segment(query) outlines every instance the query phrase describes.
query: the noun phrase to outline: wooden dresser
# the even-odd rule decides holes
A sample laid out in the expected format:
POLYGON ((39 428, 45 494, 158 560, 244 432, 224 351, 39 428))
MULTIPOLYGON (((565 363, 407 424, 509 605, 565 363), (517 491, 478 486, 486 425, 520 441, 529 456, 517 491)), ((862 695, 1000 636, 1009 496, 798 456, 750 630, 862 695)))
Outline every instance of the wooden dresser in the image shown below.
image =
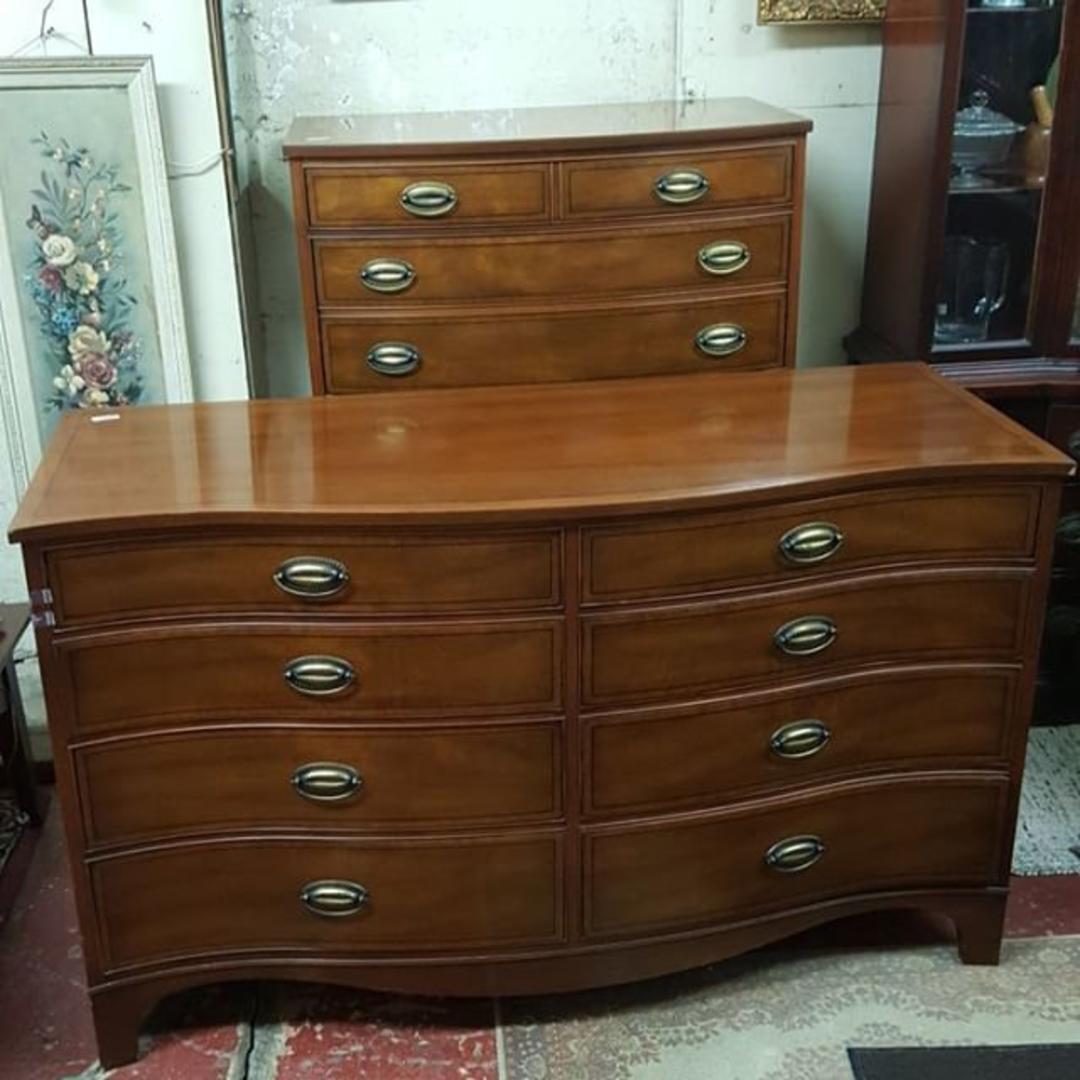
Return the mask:
POLYGON ((286 138, 285 153, 291 158, 295 214, 313 390, 315 394, 560 381, 782 366, 794 362, 805 143, 810 121, 745 98, 706 103, 585 106, 470 113, 298 118, 286 138))
POLYGON ((150 408, 66 415, 10 531, 25 553, 101 1056, 107 1066, 133 1059, 139 1020, 160 995, 192 984, 241 978, 311 979, 428 993, 505 994, 593 986, 699 965, 836 917, 882 907, 933 907, 954 919, 964 960, 993 963, 998 953, 1034 668, 1061 482, 1070 460, 918 364, 301 400, 150 408))

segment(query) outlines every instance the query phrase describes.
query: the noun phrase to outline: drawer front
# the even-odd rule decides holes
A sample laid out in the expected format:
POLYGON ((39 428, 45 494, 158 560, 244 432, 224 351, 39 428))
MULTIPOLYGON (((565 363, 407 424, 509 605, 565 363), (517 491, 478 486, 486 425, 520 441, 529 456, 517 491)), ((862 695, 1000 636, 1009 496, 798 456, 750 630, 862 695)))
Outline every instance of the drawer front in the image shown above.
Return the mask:
POLYGON ((561 806, 560 727, 551 724, 406 729, 299 727, 234 728, 105 741, 76 748, 74 755, 83 804, 87 843, 92 846, 149 840, 200 832, 294 828, 358 830, 507 822, 556 816, 561 806))
POLYGON ((902 669, 844 678, 820 680, 778 693, 770 691, 693 707, 608 715, 587 721, 585 813, 600 816, 703 807, 731 802, 739 794, 888 769, 999 764, 1008 758, 1017 679, 1015 670, 966 668, 902 669))
POLYGON ((658 821, 633 829, 595 831, 586 840, 586 932, 591 936, 626 935, 673 930, 763 914, 846 895, 903 888, 1001 884, 1001 834, 1008 783, 938 774, 905 781, 856 784, 844 789, 744 806, 711 816, 658 821), (816 846, 784 843, 801 837, 821 843, 815 860, 816 846), (765 859, 769 852, 787 871, 770 866, 765 859))
POLYGON ((785 299, 782 295, 759 298, 719 300, 670 307, 546 315, 495 316, 486 318, 381 318, 373 320, 323 320, 324 362, 330 392, 378 391, 559 381, 761 368, 783 364, 785 299), (379 359, 389 345, 407 347, 409 360, 393 369, 379 359), (727 327, 726 337, 717 329, 709 339, 707 330, 727 327))
POLYGON ((325 305, 394 305, 467 300, 502 300, 598 296, 660 290, 678 291, 782 282, 786 279, 789 241, 789 217, 750 223, 737 221, 688 224, 613 232, 539 233, 515 235, 458 237, 393 237, 365 240, 314 240, 314 249, 319 300, 325 305), (720 277, 702 268, 698 256, 723 244, 743 245, 750 260, 740 269, 720 277), (397 291, 383 292, 365 286, 360 277, 365 268, 389 260, 404 267, 397 291))
MULTIPOLYGON (((561 937, 560 842, 556 835, 512 835, 503 838, 448 841, 420 840, 380 844, 324 837, 305 840, 243 841, 167 849, 100 860, 90 868, 107 969, 188 956, 269 951, 326 955, 509 946, 551 942, 561 937), (322 882, 340 882, 357 888, 355 910, 335 916, 313 912, 300 896, 305 889, 322 882)), ((309 902, 328 909, 336 899, 325 890, 308 894, 309 902)))
POLYGON ((428 229, 439 224, 525 222, 546 220, 550 215, 550 164, 540 162, 516 165, 494 163, 468 167, 450 166, 435 161, 399 167, 309 166, 305 171, 309 223, 312 227, 327 228, 412 225, 428 229))
POLYGON ((520 620, 485 624, 440 624, 334 628, 293 626, 280 628, 236 623, 163 632, 101 635, 59 645, 55 650, 69 678, 76 726, 82 731, 153 726, 191 719, 448 717, 454 715, 541 713, 556 712, 562 701, 562 624, 554 620, 520 620))
POLYGON ((253 537, 179 541, 174 538, 151 544, 93 544, 55 549, 47 554, 47 566, 59 624, 70 625, 156 613, 267 612, 367 613, 546 607, 556 605, 561 597, 561 537, 556 531, 501 535, 463 534, 428 538, 388 533, 332 538, 327 534, 261 540, 253 537))
POLYGON ((692 595, 743 582, 795 579, 819 572, 884 562, 926 561, 963 557, 1033 559, 1039 504, 1039 489, 1001 486, 903 489, 752 510, 659 518, 639 524, 590 529, 584 533, 584 598, 595 603, 637 598, 692 595))
POLYGON ((793 199, 794 148, 788 145, 693 151, 659 155, 649 154, 565 162, 561 167, 564 211, 567 217, 585 219, 627 215, 682 214, 729 208, 786 203, 793 199))
POLYGON ((1027 593, 1028 575, 999 573, 991 577, 938 576, 934 579, 899 577, 885 581, 784 591, 742 601, 705 603, 657 610, 590 616, 584 621, 584 702, 598 706, 636 700, 690 699, 709 691, 763 679, 796 678, 846 664, 926 657, 934 659, 965 658, 1012 660, 1019 658, 1023 606, 1027 593), (788 632, 788 648, 817 649, 802 656, 784 652, 776 640, 784 628, 799 631, 795 639, 788 632), (831 640, 820 619, 835 627, 831 640))

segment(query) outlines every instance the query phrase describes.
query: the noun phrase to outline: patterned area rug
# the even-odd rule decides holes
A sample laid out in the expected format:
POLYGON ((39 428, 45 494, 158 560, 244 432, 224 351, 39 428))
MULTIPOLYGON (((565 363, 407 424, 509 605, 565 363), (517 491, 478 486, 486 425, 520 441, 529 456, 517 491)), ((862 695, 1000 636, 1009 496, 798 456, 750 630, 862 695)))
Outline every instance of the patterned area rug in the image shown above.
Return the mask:
POLYGON ((1049 874, 1080 874, 1080 857, 1069 849, 1080 846, 1080 725, 1034 728, 1030 731, 1013 865, 1013 873, 1026 876, 1049 874))
POLYGON ((13 800, 0 796, 0 870, 1 872, 8 858, 15 847, 24 826, 24 819, 13 800))
POLYGON ((502 1002, 502 1075, 513 1080, 839 1080, 851 1076, 846 1047, 1018 1044, 1073 1042, 1080 1027, 1080 937, 1006 941, 1001 967, 969 967, 959 964, 954 948, 935 946, 892 953, 845 951, 789 954, 759 953, 714 967, 633 987, 558 998, 502 1002))

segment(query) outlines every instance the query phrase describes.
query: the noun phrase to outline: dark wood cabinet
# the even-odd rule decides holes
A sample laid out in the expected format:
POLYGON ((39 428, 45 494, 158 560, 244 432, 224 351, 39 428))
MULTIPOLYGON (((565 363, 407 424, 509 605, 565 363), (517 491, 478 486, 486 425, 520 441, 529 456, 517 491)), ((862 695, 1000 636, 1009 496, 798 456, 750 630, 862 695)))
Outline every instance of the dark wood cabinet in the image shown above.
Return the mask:
MULTIPOLYGON (((1013 7, 986 0, 890 0, 884 28, 884 54, 861 323, 845 342, 854 363, 926 360, 940 373, 969 388, 1036 433, 1080 458, 1080 0, 1037 0, 1013 7)), ((1080 721, 1080 488, 1067 486, 1062 509, 1036 716, 1043 723, 1080 721)))

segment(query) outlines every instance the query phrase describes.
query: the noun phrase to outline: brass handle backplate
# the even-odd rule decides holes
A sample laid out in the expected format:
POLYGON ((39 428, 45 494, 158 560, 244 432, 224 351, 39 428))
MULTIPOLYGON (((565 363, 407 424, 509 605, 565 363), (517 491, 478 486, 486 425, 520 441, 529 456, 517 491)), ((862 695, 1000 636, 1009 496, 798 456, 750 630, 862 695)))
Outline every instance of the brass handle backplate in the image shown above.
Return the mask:
POLYGON ((274 583, 283 591, 291 595, 307 599, 326 599, 337 595, 349 584, 350 576, 344 564, 334 559, 318 556, 299 556, 282 563, 273 574, 274 583))
POLYGON ((739 272, 747 266, 751 259, 750 248, 740 241, 720 241, 703 246, 698 252, 698 263, 702 270, 714 276, 725 276, 739 272))
POLYGON ((777 648, 787 655, 803 657, 817 654, 830 647, 837 639, 838 629, 833 620, 823 616, 809 616, 793 620, 780 627, 774 634, 774 641, 777 648))
POLYGON ((721 358, 733 355, 743 350, 749 342, 748 332, 738 324, 714 324, 703 329, 696 335, 695 344, 699 351, 712 358, 721 358))
POLYGON ((831 737, 830 729, 819 720, 804 720, 787 724, 777 730, 770 739, 770 749, 776 756, 789 760, 811 757, 824 749, 831 737))
POLYGON ((770 869, 782 873, 794 873, 806 870, 819 861, 825 851, 825 845, 819 837, 811 835, 804 835, 784 839, 772 845, 766 852, 764 858, 765 863, 770 869))
POLYGON ((778 545, 781 554, 788 562, 799 565, 817 564, 827 560, 836 554, 844 543, 844 533, 835 525, 828 522, 812 522, 800 525, 787 531, 781 538, 778 545))
POLYGON ((371 260, 363 266, 359 273, 361 283, 370 290, 381 293, 397 293, 408 289, 416 279, 416 272, 411 264, 403 260, 381 258, 371 260))
POLYGON ((697 169, 684 169, 670 172, 658 178, 654 184, 654 192, 664 202, 674 205, 685 205, 699 201, 708 193, 710 186, 708 178, 697 169))
POLYGON ((285 666, 284 675, 286 682, 297 692, 310 696, 330 696, 343 692, 355 681, 356 675, 354 668, 345 660, 329 656, 305 656, 294 659, 285 666))
POLYGON ((309 800, 317 802, 339 802, 351 798, 362 788, 362 779, 358 771, 351 766, 329 762, 315 762, 297 768, 292 775, 292 783, 298 794, 309 800))
POLYGON ((414 345, 404 342, 381 342, 372 347, 367 356, 367 364, 372 370, 381 375, 393 377, 399 377, 411 375, 421 367, 422 355, 414 345))
POLYGON ((437 181, 426 181, 411 184, 404 188, 400 197, 400 204, 410 215, 426 218, 440 217, 450 213, 457 206, 458 198, 455 188, 448 183, 437 181))
POLYGON ((299 896, 303 905, 314 914, 325 917, 345 917, 357 914, 366 906, 369 896, 368 890, 360 884, 349 881, 328 879, 310 882, 301 889, 299 896))

